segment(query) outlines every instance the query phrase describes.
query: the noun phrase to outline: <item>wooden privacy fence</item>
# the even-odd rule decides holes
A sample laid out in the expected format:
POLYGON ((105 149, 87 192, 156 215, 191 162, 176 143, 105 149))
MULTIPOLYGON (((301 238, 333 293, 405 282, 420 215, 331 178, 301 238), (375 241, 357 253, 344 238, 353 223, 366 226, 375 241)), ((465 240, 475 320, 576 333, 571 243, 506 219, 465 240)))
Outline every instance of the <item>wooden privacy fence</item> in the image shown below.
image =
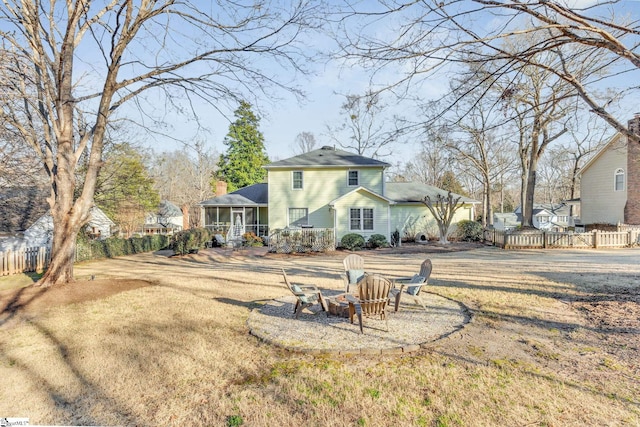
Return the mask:
POLYGON ((291 229, 285 228, 276 230, 268 237, 269 252, 286 253, 324 252, 335 250, 335 238, 333 229, 329 228, 311 228, 291 229))
POLYGON ((45 247, 34 247, 30 248, 0 252, 0 276, 12 275, 27 272, 42 272, 48 267, 51 256, 51 252, 49 248, 45 247))
POLYGON ((607 231, 595 230, 591 232, 580 233, 570 232, 550 232, 546 231, 536 232, 508 232, 496 230, 484 230, 484 241, 505 249, 522 249, 573 248, 609 248, 634 246, 640 244, 640 229, 630 229, 627 231, 607 231))

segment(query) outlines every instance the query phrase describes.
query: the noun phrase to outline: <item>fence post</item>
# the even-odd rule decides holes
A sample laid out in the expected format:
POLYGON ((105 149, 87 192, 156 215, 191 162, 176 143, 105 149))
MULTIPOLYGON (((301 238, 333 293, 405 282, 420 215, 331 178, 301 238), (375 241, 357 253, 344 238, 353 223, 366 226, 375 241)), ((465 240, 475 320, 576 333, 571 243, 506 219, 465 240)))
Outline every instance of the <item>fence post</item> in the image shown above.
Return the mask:
POLYGON ((599 240, 598 230, 594 230, 593 233, 593 239, 594 249, 597 249, 598 247, 598 238, 599 240))
POLYGON ((547 235, 546 231, 543 230, 542 234, 543 240, 543 249, 546 249, 547 247, 547 235))

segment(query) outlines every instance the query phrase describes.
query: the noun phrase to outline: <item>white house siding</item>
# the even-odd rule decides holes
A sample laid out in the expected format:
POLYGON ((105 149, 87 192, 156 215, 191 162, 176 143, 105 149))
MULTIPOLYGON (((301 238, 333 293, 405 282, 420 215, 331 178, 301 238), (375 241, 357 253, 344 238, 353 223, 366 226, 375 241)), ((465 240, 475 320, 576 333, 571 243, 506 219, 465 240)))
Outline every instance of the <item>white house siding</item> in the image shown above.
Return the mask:
MULTIPOLYGON (((269 169, 268 180, 269 208, 269 228, 273 230, 287 226, 289 208, 308 208, 309 224, 317 228, 333 228, 333 213, 329 208, 328 203, 349 192, 356 188, 347 185, 347 169, 325 168, 308 168, 303 171, 303 190, 292 190, 292 170, 304 170, 300 168, 282 169, 269 169)), ((383 189, 383 168, 352 168, 359 171, 359 185, 381 194, 383 189)))
POLYGON ((346 234, 352 233, 361 234, 367 241, 372 234, 383 234, 388 240, 390 239, 389 226, 389 205, 388 201, 380 198, 364 190, 351 193, 335 203, 336 228, 336 237, 338 241, 346 234), (374 230, 350 230, 350 208, 369 208, 373 209, 374 221, 374 230))
POLYGON ((583 171, 581 178, 581 220, 583 224, 605 223, 610 224, 615 224, 619 222, 624 222, 624 208, 626 201, 626 187, 628 175, 626 158, 627 154, 626 146, 624 139, 620 137, 599 154, 597 158, 583 171), (619 167, 625 171, 625 189, 621 191, 614 191, 614 174, 619 167))
MULTIPOLYGON (((413 238, 419 233, 424 233, 435 237, 439 236, 437 224, 428 208, 424 204, 413 203, 415 204, 399 204, 391 206, 391 231, 399 230, 401 237, 413 238)), ((458 221, 465 220, 471 220, 473 210, 471 205, 465 205, 457 210, 452 221, 452 228, 458 221)))

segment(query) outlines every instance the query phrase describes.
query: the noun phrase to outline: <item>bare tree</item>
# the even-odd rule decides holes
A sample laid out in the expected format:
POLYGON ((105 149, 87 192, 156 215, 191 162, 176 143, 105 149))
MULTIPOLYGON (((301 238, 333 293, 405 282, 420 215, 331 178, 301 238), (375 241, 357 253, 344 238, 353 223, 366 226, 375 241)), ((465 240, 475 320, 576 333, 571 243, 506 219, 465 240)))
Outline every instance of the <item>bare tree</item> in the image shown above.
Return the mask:
POLYGON ((454 197, 452 193, 449 191, 446 197, 440 194, 438 194, 433 200, 430 196, 426 196, 423 203, 427 206, 438 226, 440 237, 439 243, 446 244, 449 243, 448 239, 450 232, 451 223, 454 217, 456 211, 463 206, 459 203, 462 197, 463 196, 454 197))
POLYGON ((447 147, 451 140, 450 129, 443 123, 437 121, 424 126, 420 138, 420 150, 413 156, 412 160, 406 162, 404 171, 402 175, 408 180, 419 182, 437 187, 442 188, 442 181, 446 172, 454 170, 454 165, 455 161, 447 147))
MULTIPOLYGON (((118 0, 97 4, 81 0, 51 1, 31 1, 5 0, 0 7, 0 31, 10 60, 2 64, 13 77, 6 90, 11 92, 10 102, 3 101, 2 117, 36 152, 50 180, 51 192, 48 200, 54 224, 51 264, 38 284, 46 286, 73 281, 73 264, 77 233, 87 221, 102 160, 105 132, 116 111, 130 101, 144 102, 141 95, 156 90, 154 95, 165 96, 166 102, 149 102, 147 106, 180 107, 178 98, 185 99, 188 112, 197 100, 219 108, 218 103, 227 99, 243 98, 271 87, 298 91, 277 78, 279 69, 264 66, 270 60, 297 73, 308 50, 300 49, 298 42, 306 29, 313 25, 318 8, 304 0, 272 6, 259 1, 243 4, 221 0, 204 5, 196 2, 165 0, 137 2, 118 0), (87 168, 81 190, 76 194, 75 172, 79 159, 87 151, 87 168)), ((141 116, 148 119, 149 111, 144 110, 141 116)))
POLYGON ((338 38, 343 56, 351 61, 357 60, 376 69, 376 74, 388 81, 388 75, 394 72, 399 76, 392 83, 382 82, 387 88, 398 92, 402 86, 406 92, 453 64, 472 61, 478 64, 500 61, 499 73, 503 75, 518 71, 524 66, 537 68, 544 72, 553 74, 572 88, 592 114, 603 119, 610 125, 637 143, 639 137, 628 130, 624 121, 617 118, 612 97, 602 98, 598 96, 598 87, 610 80, 626 73, 628 83, 617 95, 627 96, 640 89, 635 83, 640 69, 640 44, 638 40, 640 29, 637 8, 629 13, 619 12, 624 3, 620 1, 600 2, 584 7, 569 6, 565 2, 542 0, 524 2, 516 0, 472 0, 468 2, 431 0, 419 1, 388 0, 380 2, 380 6, 374 13, 355 2, 348 8, 342 21, 344 33, 338 38), (601 74, 595 78, 566 63, 598 61, 601 74), (506 49, 516 39, 524 37, 534 42, 528 45, 519 44, 520 50, 506 49), (395 27, 395 31, 377 31, 386 19, 395 27), (557 56, 555 63, 548 62, 548 57, 540 56, 543 51, 557 56), (359 33, 354 34, 351 29, 354 20, 358 23, 359 33), (378 34, 393 35, 387 39, 381 39, 378 34), (477 25, 478 22, 491 22, 491 25, 477 25))
POLYGON ((579 189, 579 174, 582 167, 594 153, 600 150, 606 142, 605 136, 610 128, 603 126, 592 118, 576 117, 573 127, 569 133, 571 140, 552 148, 541 164, 541 188, 545 195, 545 202, 555 203, 565 200, 575 199, 578 195, 579 189))
POLYGON ((401 118, 384 116, 388 107, 382 102, 380 94, 369 91, 363 95, 345 95, 345 101, 340 108, 343 118, 341 125, 335 126, 328 126, 328 136, 343 148, 353 150, 361 155, 369 155, 373 157, 383 157, 391 154, 390 145, 395 142, 406 131, 400 126, 401 118))
POLYGON ((171 152, 166 152, 154 157, 151 168, 156 187, 162 199, 178 204, 185 215, 189 215, 189 227, 202 227, 198 203, 215 195, 211 185, 219 155, 213 148, 207 148, 205 141, 197 140, 192 144, 186 145, 181 149, 171 152))
POLYGON ((309 132, 301 132, 296 136, 293 148, 293 152, 297 155, 307 153, 315 149, 317 144, 316 138, 313 133, 309 132))

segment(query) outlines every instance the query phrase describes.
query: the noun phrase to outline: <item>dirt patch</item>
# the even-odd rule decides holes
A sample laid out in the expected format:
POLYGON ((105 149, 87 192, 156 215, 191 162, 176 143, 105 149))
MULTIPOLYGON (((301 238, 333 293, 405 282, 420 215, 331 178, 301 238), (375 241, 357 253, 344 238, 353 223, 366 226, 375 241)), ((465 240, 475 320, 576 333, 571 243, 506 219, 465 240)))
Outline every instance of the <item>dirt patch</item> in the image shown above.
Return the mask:
POLYGON ((152 283, 144 280, 121 280, 105 279, 103 280, 95 280, 77 281, 73 283, 46 288, 31 286, 10 290, 0 291, 0 324, 17 313, 22 312, 33 314, 37 314, 46 309, 53 307, 102 299, 121 292, 152 285, 152 283))

